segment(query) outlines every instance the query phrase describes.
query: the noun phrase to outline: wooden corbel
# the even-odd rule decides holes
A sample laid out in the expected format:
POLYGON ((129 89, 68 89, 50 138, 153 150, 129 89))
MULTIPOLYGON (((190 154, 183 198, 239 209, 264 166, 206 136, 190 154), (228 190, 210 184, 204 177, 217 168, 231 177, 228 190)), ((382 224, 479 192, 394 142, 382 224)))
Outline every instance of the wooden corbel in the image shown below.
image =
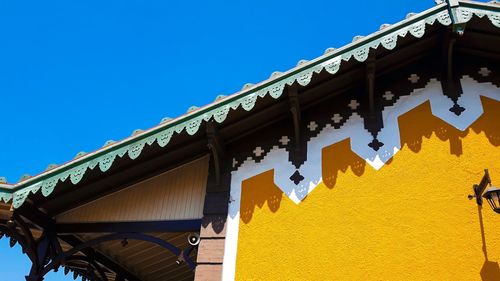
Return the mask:
POLYGON ((443 38, 442 51, 441 58, 442 56, 442 69, 443 73, 442 77, 445 79, 448 84, 453 80, 453 60, 454 46, 456 41, 456 37, 451 33, 445 33, 443 38))
POLYGON ((454 72, 454 47, 458 37, 457 33, 448 32, 443 35, 442 41, 441 60, 441 83, 444 94, 453 100, 454 104, 449 110, 458 116, 466 109, 458 105, 458 99, 462 92, 460 81, 455 77, 454 72))
POLYGON ((366 63, 366 92, 368 93, 369 103, 369 107, 370 115, 374 115, 375 113, 375 101, 374 92, 375 82, 376 60, 375 56, 372 52, 368 57, 366 63))
POLYGON ((375 87, 376 65, 376 57, 374 53, 370 53, 366 61, 365 68, 366 75, 365 90, 367 94, 368 98, 368 112, 365 119, 365 128, 373 135, 373 140, 367 145, 376 151, 384 144, 377 139, 378 132, 383 128, 383 121, 381 112, 377 112, 377 102, 375 98, 375 87))
POLYGON ((294 135, 295 151, 300 151, 301 141, 301 132, 300 127, 301 117, 300 102, 299 100, 297 87, 296 85, 292 85, 292 86, 288 88, 288 95, 290 103, 290 111, 292 115, 294 128, 294 135))
POLYGON ((213 121, 212 122, 208 122, 206 127, 207 141, 208 141, 207 145, 211 153, 213 161, 215 176, 215 182, 217 185, 220 184, 221 180, 222 163, 225 154, 223 141, 219 134, 215 125, 213 121))

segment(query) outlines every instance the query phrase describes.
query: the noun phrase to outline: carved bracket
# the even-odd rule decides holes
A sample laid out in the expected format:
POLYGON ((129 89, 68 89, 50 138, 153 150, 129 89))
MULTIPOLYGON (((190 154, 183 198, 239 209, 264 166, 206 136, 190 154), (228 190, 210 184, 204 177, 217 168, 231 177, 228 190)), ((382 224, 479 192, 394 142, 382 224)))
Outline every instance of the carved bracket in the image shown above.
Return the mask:
POLYGON ((293 148, 290 149, 290 161, 298 168, 307 158, 305 146, 308 144, 302 131, 301 124, 302 120, 301 115, 301 108, 300 101, 298 93, 298 86, 294 84, 288 88, 288 95, 290 110, 292 116, 293 126, 293 141, 292 139, 293 148))
POLYGON ((208 122, 206 127, 207 141, 207 145, 210 151, 212 156, 215 175, 215 183, 218 185, 221 181, 221 174, 223 166, 223 159, 225 159, 225 154, 224 144, 223 140, 219 134, 214 122, 208 122))
POLYGON ((458 99, 462 93, 462 89, 461 84, 458 78, 454 73, 454 47, 458 37, 455 33, 449 32, 445 33, 442 39, 441 64, 441 83, 444 94, 453 100, 454 104, 449 110, 458 116, 466 109, 458 104, 458 99))
POLYGON ((367 145, 376 151, 384 144, 377 139, 378 132, 383 128, 383 123, 382 114, 381 110, 377 110, 379 105, 380 105, 377 101, 375 95, 375 86, 376 64, 376 57, 374 53, 370 53, 368 58, 366 61, 366 76, 365 89, 368 99, 368 106, 367 113, 364 119, 365 124, 365 128, 372 134, 373 140, 367 145))
POLYGON ((294 148, 296 151, 300 151, 301 137, 301 131, 300 127, 301 119, 301 113, 300 104, 297 87, 294 85, 288 88, 288 94, 290 105, 290 111, 292 115, 293 120, 294 136, 294 148))

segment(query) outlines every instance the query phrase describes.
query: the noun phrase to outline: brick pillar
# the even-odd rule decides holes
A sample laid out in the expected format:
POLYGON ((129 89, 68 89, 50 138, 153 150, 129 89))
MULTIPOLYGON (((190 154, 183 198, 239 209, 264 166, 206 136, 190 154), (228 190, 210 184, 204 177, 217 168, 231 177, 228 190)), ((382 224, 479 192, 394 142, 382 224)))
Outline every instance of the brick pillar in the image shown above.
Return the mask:
POLYGON ((228 172, 221 175, 221 179, 219 184, 215 184, 215 177, 211 174, 208 179, 204 208, 204 215, 202 219, 202 224, 200 232, 201 241, 198 247, 197 264, 195 275, 195 281, 220 281, 222 277, 222 265, 223 261, 226 231, 226 223, 228 211, 230 184, 230 173, 228 172))

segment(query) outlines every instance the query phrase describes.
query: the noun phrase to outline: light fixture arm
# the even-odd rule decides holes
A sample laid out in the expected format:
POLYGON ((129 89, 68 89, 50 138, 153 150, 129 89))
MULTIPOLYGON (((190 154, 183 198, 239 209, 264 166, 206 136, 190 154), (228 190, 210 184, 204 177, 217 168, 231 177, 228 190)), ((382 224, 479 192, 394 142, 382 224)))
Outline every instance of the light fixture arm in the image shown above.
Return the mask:
POLYGON ((476 199, 477 204, 481 206, 482 204, 482 195, 484 191, 489 184, 491 184, 491 180, 489 174, 488 169, 485 169, 484 171, 485 173, 479 184, 474 184, 473 186, 474 196, 469 196, 470 200, 471 199, 475 197, 476 199))

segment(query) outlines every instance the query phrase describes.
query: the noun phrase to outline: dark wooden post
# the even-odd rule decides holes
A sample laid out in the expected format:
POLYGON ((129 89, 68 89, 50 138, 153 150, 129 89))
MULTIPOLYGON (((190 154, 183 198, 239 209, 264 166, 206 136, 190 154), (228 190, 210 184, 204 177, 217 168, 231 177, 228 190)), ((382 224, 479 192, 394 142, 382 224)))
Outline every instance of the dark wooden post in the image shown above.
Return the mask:
POLYGON ((214 126, 210 124, 207 129, 208 142, 208 146, 211 152, 211 158, 209 170, 201 229, 200 230, 200 243, 198 247, 197 260, 197 265, 195 275, 195 281, 220 281, 222 277, 222 268, 224 253, 224 249, 226 230, 226 223, 228 211, 231 173, 228 168, 226 156, 223 143, 214 126))
POLYGON ((214 176, 209 176, 209 181, 207 185, 207 190, 204 208, 204 215, 200 232, 201 241, 198 247, 197 262, 195 277, 196 281, 204 281, 221 280, 222 276, 222 269, 226 231, 226 223, 228 211, 230 178, 230 172, 221 174, 221 180, 219 184, 214 184, 215 180, 214 176))

